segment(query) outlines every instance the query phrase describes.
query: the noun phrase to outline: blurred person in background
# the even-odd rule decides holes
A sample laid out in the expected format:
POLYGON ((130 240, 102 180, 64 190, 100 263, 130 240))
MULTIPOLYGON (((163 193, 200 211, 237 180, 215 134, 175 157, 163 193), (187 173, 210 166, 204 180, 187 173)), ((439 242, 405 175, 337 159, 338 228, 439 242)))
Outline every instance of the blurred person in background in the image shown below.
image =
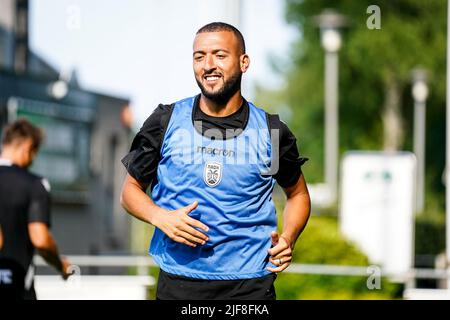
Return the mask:
POLYGON ((133 216, 156 227, 150 246, 150 253, 160 268, 156 299, 251 299, 272 300, 276 298, 274 283, 277 273, 284 270, 290 265, 295 242, 306 225, 310 212, 310 199, 301 167, 307 159, 299 156, 294 135, 277 115, 270 115, 241 96, 241 77, 248 69, 250 61, 245 51, 245 41, 239 30, 227 23, 215 22, 202 27, 197 33, 193 45, 193 70, 202 94, 167 105, 159 105, 146 121, 134 139, 130 152, 123 160, 128 172, 123 188, 121 200, 123 207, 133 216), (282 187, 287 197, 281 235, 277 231, 277 218, 272 196, 275 180, 282 187), (279 169, 265 175, 260 168, 275 165, 279 162, 279 169), (233 148, 229 141, 234 141, 239 145, 245 145, 248 138, 250 147, 233 148), (272 145, 270 129, 279 132, 272 145), (240 161, 254 157, 256 153, 261 162, 240 161), (145 193, 151 186, 151 198, 145 193), (279 146, 279 158, 276 150, 279 146))
POLYGON ((28 168, 33 162, 43 138, 43 132, 26 120, 20 119, 6 126, 2 134, 0 160, 0 222, 3 243, 0 250, 0 259, 10 265, 14 264, 14 278, 21 277, 22 286, 21 291, 23 299, 36 299, 33 280, 34 274, 33 256, 36 251, 66 279, 69 275, 69 263, 66 259, 59 256, 57 246, 50 230, 50 204, 49 183, 45 179, 29 172, 28 168))

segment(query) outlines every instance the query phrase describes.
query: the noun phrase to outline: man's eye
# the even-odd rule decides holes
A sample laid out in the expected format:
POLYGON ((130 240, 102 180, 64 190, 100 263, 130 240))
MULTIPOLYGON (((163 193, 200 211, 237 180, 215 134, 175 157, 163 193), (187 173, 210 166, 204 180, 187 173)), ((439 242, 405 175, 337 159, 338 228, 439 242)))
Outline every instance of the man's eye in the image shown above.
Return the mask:
POLYGON ((217 55, 217 58, 222 59, 223 59, 227 56, 223 55, 217 55))
POLYGON ((203 56, 197 56, 193 58, 195 59, 193 60, 197 61, 201 61, 203 58, 203 56))

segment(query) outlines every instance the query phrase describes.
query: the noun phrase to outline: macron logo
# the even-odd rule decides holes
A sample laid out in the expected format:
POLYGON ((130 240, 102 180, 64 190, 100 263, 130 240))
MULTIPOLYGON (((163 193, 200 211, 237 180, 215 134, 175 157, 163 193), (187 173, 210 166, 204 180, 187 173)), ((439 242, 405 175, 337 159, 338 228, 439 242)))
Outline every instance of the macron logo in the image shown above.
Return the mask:
POLYGON ((229 157, 233 157, 237 154, 236 153, 234 150, 230 150, 217 148, 211 148, 198 146, 197 149, 197 153, 210 154, 214 156, 216 155, 220 156, 229 157))

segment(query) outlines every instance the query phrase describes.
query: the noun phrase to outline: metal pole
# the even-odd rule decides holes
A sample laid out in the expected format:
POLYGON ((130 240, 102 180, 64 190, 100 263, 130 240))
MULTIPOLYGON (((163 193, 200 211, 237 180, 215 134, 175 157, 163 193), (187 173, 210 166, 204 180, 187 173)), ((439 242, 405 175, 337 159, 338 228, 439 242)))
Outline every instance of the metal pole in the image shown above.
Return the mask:
POLYGON ((417 160, 416 192, 416 212, 423 212, 424 206, 424 198, 425 186, 424 182, 425 168, 425 137, 426 133, 425 129, 426 123, 426 113, 425 102, 419 101, 415 101, 414 110, 414 152, 416 156, 417 160))
MULTIPOLYGON (((450 1, 448 1, 447 16, 447 58, 446 56, 447 64, 446 101, 446 162, 445 171, 446 193, 446 247, 447 265, 449 265, 450 259, 450 188, 450 123, 450 40, 449 36, 450 32, 450 1)), ((447 280, 447 288, 450 288, 450 276, 447 280)))
POLYGON ((333 202, 337 199, 338 163, 338 52, 326 52, 325 55, 325 180, 330 192, 331 201, 333 202))

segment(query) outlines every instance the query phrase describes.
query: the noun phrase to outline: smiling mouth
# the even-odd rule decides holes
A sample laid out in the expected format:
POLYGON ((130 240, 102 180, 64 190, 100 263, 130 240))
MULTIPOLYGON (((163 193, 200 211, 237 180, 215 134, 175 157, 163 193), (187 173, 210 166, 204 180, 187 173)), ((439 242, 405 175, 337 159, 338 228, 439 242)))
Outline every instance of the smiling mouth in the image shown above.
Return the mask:
POLYGON ((203 77, 206 82, 206 83, 210 83, 212 84, 218 81, 221 77, 222 76, 216 75, 208 75, 203 77))

